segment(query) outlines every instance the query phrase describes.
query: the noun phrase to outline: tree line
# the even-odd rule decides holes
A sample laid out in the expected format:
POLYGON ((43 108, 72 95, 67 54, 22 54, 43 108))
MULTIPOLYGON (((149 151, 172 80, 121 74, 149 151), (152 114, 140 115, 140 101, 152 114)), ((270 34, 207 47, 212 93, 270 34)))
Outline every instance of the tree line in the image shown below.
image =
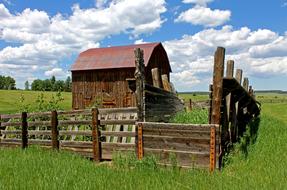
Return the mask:
POLYGON ((25 82, 25 90, 30 90, 30 89, 34 91, 60 91, 71 92, 72 84, 71 77, 68 76, 65 81, 63 80, 56 80, 55 76, 52 76, 51 79, 47 79, 43 80, 39 79, 34 80, 30 85, 28 81, 25 82))
POLYGON ((16 88, 16 84, 15 79, 9 76, 4 76, 0 75, 0 89, 9 90, 15 90, 16 88))

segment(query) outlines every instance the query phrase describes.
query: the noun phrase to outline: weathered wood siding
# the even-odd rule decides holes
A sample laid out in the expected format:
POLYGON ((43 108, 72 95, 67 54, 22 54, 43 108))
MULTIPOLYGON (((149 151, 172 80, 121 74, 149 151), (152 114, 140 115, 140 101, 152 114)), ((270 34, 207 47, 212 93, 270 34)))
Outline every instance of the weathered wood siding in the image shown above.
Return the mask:
POLYGON ((73 109, 81 109, 93 106, 94 105, 98 105, 101 107, 111 108, 122 107, 128 107, 135 106, 135 98, 132 91, 129 88, 127 83, 126 78, 133 78, 134 72, 134 68, 127 68, 125 69, 116 69, 102 70, 86 71, 82 71, 72 72, 72 91, 73 101, 72 105, 73 109))
MULTIPOLYGON (((123 68, 119 69, 105 69, 99 70, 77 71, 72 71, 72 105, 73 109, 82 109, 90 107, 97 104, 101 107, 108 108, 127 107, 136 106, 136 102, 134 93, 129 89, 128 84, 126 80, 128 78, 134 78, 135 68, 123 68)), ((160 46, 154 49, 154 51, 150 59, 147 65, 148 65, 145 69, 146 77, 145 75, 146 83, 151 85, 153 84, 152 77, 151 68, 158 68, 161 76, 163 74, 167 74, 169 80, 170 67, 169 63, 168 58, 163 48, 160 46)))

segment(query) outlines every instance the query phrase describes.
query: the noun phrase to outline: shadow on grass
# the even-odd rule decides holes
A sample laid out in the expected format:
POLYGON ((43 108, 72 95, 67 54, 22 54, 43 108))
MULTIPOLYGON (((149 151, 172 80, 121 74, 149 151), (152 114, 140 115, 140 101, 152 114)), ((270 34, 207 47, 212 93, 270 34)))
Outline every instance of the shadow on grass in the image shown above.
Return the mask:
POLYGON ((260 123, 260 117, 256 117, 248 124, 245 132, 241 138, 240 139, 239 144, 239 148, 241 152, 243 154, 246 159, 248 155, 248 147, 256 142, 258 134, 258 131, 260 123))

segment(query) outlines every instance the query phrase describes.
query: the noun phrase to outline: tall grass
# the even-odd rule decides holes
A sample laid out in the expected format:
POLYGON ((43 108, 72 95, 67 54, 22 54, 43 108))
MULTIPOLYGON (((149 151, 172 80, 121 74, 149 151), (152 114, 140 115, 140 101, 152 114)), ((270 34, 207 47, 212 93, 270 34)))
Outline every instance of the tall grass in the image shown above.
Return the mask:
MULTIPOLYGON (((108 166, 104 164, 97 165, 90 161, 68 153, 43 150, 38 148, 30 148, 26 150, 16 149, 0 149, 0 189, 181 189, 269 189, 286 189, 287 185, 287 172, 286 168, 287 164, 287 148, 286 144, 287 134, 286 132, 287 122, 269 115, 269 111, 262 114, 257 138, 254 141, 250 139, 250 146, 246 149, 248 156, 241 149, 242 144, 237 144, 235 150, 229 157, 229 162, 221 172, 218 171, 211 175, 208 171, 196 170, 192 170, 188 171, 171 168, 162 168, 155 165, 153 158, 147 158, 142 161, 137 161, 134 156, 128 157, 117 157, 113 166, 108 166)), ((282 105, 277 104, 278 110, 286 110, 287 105, 282 109, 282 105)), ((286 115, 285 111, 277 115, 286 115)))
POLYGON ((207 124, 208 122, 208 110, 206 109, 193 109, 192 111, 188 112, 181 112, 177 113, 174 117, 171 118, 170 122, 177 123, 185 123, 202 124, 207 124))

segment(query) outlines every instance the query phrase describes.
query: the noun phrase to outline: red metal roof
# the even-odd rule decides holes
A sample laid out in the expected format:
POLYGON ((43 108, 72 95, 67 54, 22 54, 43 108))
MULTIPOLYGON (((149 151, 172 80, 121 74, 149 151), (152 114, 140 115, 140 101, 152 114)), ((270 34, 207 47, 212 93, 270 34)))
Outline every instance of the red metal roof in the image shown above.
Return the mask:
POLYGON ((162 46, 161 43, 149 43, 145 44, 139 44, 135 45, 121 46, 102 48, 95 48, 87 50, 81 53, 80 54, 76 61, 72 66, 71 71, 88 70, 104 69, 119 68, 128 68, 135 67, 135 62, 134 49, 139 48, 143 49, 144 53, 144 64, 147 66, 154 49, 158 46, 162 46))

